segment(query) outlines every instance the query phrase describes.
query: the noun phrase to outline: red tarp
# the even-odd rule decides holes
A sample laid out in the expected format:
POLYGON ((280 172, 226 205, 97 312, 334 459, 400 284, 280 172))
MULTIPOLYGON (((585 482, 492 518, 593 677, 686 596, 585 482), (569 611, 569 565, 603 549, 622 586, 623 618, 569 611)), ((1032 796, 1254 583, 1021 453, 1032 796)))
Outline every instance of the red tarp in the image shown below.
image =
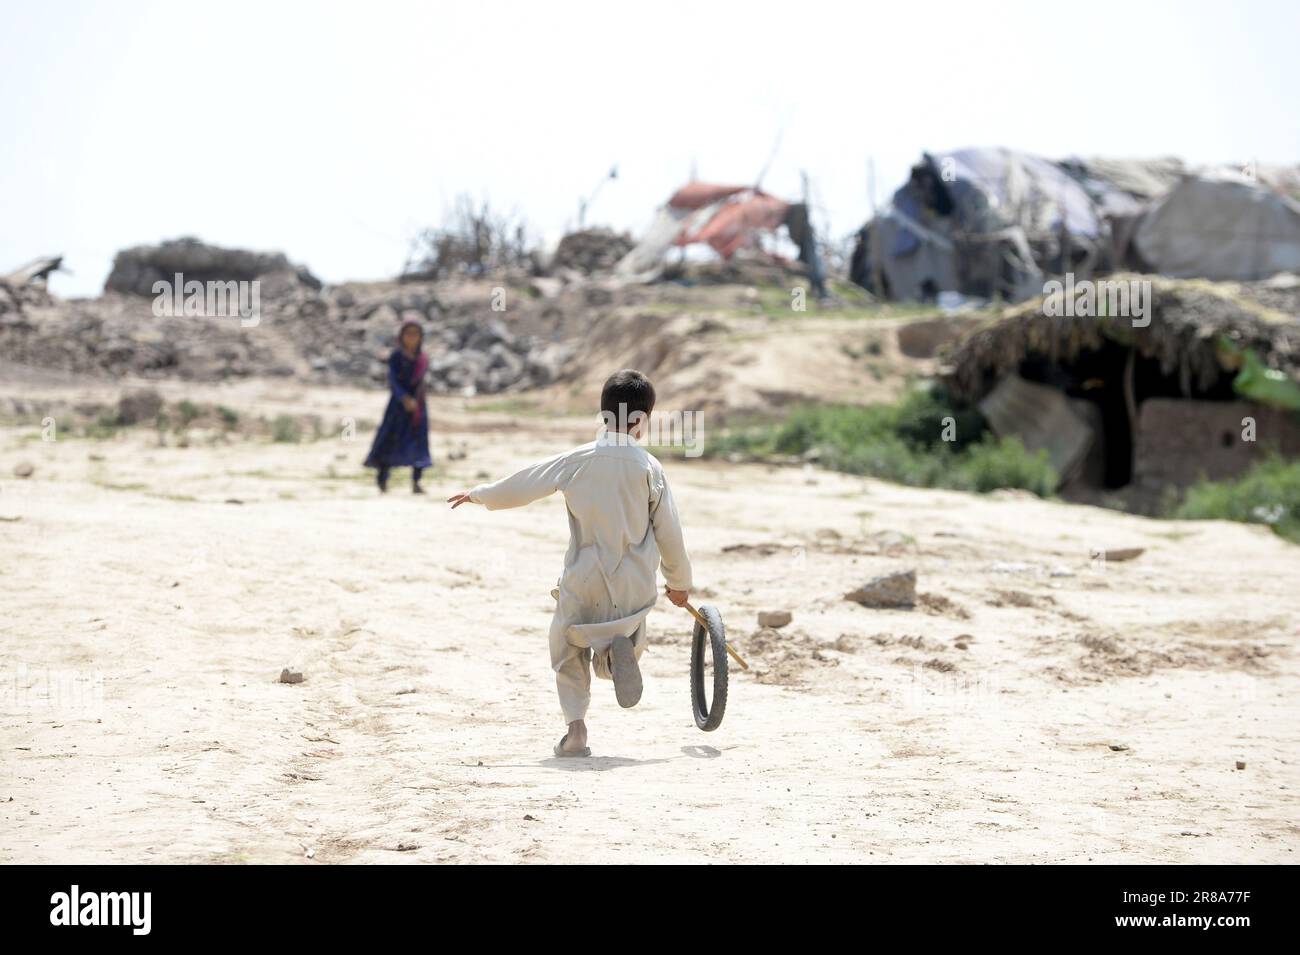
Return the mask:
MULTIPOLYGON (((708 243, 721 257, 729 260, 738 250, 753 243, 754 232, 773 231, 784 224, 790 204, 759 191, 745 190, 751 194, 727 203, 692 233, 679 235, 674 244, 683 245, 698 242, 708 243)), ((720 190, 728 187, 704 187, 720 190)), ((693 188, 689 186, 677 194, 693 188)), ((691 184, 698 187, 704 184, 691 184)))
POLYGON ((681 209, 696 210, 740 192, 748 191, 749 187, 743 186, 728 186, 697 182, 688 184, 677 191, 668 202, 670 206, 681 209))

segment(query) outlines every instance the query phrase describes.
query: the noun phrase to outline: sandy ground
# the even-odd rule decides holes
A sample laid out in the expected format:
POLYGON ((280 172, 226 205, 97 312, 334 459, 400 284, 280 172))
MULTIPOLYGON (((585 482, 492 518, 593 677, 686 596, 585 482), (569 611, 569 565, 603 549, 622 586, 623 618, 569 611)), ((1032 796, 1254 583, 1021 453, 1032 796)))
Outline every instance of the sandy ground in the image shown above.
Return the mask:
MULTIPOLYGON (((519 511, 447 510, 442 497, 580 438, 576 423, 470 415, 435 406, 437 470, 423 499, 404 490, 379 498, 358 466, 368 434, 295 445, 247 441, 162 448, 147 428, 106 440, 40 440, 37 428, 0 429, 0 861, 9 862, 1293 862, 1300 839, 1300 663, 1300 551, 1258 528, 1217 522, 1158 522, 1007 493, 985 497, 914 489, 799 468, 668 461, 695 560, 699 602, 717 604, 753 669, 732 675, 729 713, 718 732, 702 734, 690 719, 688 617, 665 603, 652 614, 645 698, 634 711, 618 709, 609 683, 595 683, 590 760, 555 760, 549 750, 563 732, 544 638, 567 531, 560 498, 519 511), (841 596, 871 575, 915 567, 924 603, 913 611, 866 610, 841 596), (788 608, 793 624, 760 632, 756 613, 788 608), (1097 561, 1093 550, 1145 547, 1131 562, 1097 561), (305 683, 278 683, 284 665, 302 667, 305 683), (37 467, 27 481, 12 476, 20 460, 37 467)), ((377 419, 382 397, 248 384, 222 393, 236 407, 292 405, 377 419)))

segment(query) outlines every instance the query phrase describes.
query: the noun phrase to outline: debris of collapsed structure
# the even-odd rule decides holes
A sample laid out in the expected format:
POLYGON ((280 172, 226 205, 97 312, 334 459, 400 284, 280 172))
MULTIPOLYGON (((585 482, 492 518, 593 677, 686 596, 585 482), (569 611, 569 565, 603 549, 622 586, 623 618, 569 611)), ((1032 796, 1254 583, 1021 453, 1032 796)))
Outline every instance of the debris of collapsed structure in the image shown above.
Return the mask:
POLYGON ((620 260, 615 270, 618 276, 631 281, 652 281, 662 274, 665 256, 670 249, 698 243, 707 244, 726 262, 742 250, 759 250, 761 236, 784 227, 790 239, 799 250, 798 261, 803 264, 813 285, 814 295, 825 296, 825 267, 820 256, 807 205, 781 200, 755 187, 737 186, 691 182, 676 192, 661 209, 639 243, 620 260))
POLYGON ((108 284, 113 291, 98 299, 59 300, 45 290, 43 277, 57 267, 58 259, 44 260, 0 278, 0 353, 7 360, 36 367, 86 374, 209 381, 255 376, 298 378, 326 384, 386 382, 386 359, 402 317, 414 317, 424 325, 431 356, 429 386, 434 393, 463 394, 493 393, 544 386, 558 378, 569 356, 568 346, 541 338, 543 306, 524 296, 513 302, 511 323, 483 317, 491 302, 485 289, 459 293, 445 284, 356 283, 324 289, 303 270, 291 268, 285 255, 223 250, 190 239, 120 252, 108 284), (178 269, 186 281, 260 281, 262 313, 256 327, 243 327, 238 319, 157 313, 152 282, 175 280, 162 269, 178 269))
POLYGON ((163 242, 153 246, 139 246, 120 251, 115 257, 113 267, 105 283, 105 291, 144 296, 154 296, 157 282, 173 283, 176 275, 183 275, 186 282, 196 281, 201 283, 276 279, 298 283, 311 290, 320 290, 323 284, 304 267, 292 265, 283 253, 263 253, 215 246, 188 237, 163 242))
POLYGON ((559 243, 549 264, 549 271, 556 273, 571 271, 586 275, 612 271, 618 263, 635 245, 634 241, 626 234, 603 228, 589 228, 566 234, 559 243))

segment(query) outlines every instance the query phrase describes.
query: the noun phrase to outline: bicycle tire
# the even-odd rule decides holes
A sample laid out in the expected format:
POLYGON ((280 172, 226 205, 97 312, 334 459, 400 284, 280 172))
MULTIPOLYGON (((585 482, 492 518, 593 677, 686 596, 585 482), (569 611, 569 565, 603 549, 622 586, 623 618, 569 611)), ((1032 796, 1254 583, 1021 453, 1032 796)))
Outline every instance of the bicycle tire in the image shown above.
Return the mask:
POLYGON ((728 682, 728 658, 724 625, 717 609, 709 604, 698 608, 700 615, 709 623, 707 628, 698 621, 694 624, 691 660, 691 694, 693 714, 697 726, 708 733, 720 727, 726 709, 728 682), (705 694, 705 649, 710 653, 713 666, 712 692, 711 699, 705 694))

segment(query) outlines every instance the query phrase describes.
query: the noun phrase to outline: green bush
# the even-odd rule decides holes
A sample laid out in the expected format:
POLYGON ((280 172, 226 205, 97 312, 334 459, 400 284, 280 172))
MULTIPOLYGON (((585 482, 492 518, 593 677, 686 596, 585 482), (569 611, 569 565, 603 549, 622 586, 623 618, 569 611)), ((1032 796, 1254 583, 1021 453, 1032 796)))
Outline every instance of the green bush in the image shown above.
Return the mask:
POLYGON ((1287 461, 1279 457, 1273 457, 1256 465, 1240 478, 1217 482, 1201 482, 1189 489, 1182 503, 1174 511, 1172 516, 1187 519, 1222 519, 1270 525, 1280 536, 1300 544, 1300 461, 1287 461))
POLYGON ((272 438, 275 443, 299 443, 302 438, 302 431, 298 423, 291 415, 281 414, 274 420, 272 428, 272 438))
POLYGON ((743 428, 710 442, 709 454, 814 456, 819 463, 834 470, 867 475, 910 485, 984 491, 1000 488, 1024 488, 1044 497, 1052 494, 1057 478, 1043 451, 1031 455, 1017 439, 998 441, 977 410, 954 407, 942 389, 934 388, 911 391, 895 405, 846 406, 842 405, 808 405, 794 408, 783 421, 743 428))
POLYGON ((969 447, 964 468, 975 491, 986 492, 1000 488, 1023 488, 1043 497, 1050 496, 1056 487, 1058 476, 1050 464, 1045 449, 1031 454, 1016 437, 1010 437, 1000 440, 988 432, 982 441, 969 447))

